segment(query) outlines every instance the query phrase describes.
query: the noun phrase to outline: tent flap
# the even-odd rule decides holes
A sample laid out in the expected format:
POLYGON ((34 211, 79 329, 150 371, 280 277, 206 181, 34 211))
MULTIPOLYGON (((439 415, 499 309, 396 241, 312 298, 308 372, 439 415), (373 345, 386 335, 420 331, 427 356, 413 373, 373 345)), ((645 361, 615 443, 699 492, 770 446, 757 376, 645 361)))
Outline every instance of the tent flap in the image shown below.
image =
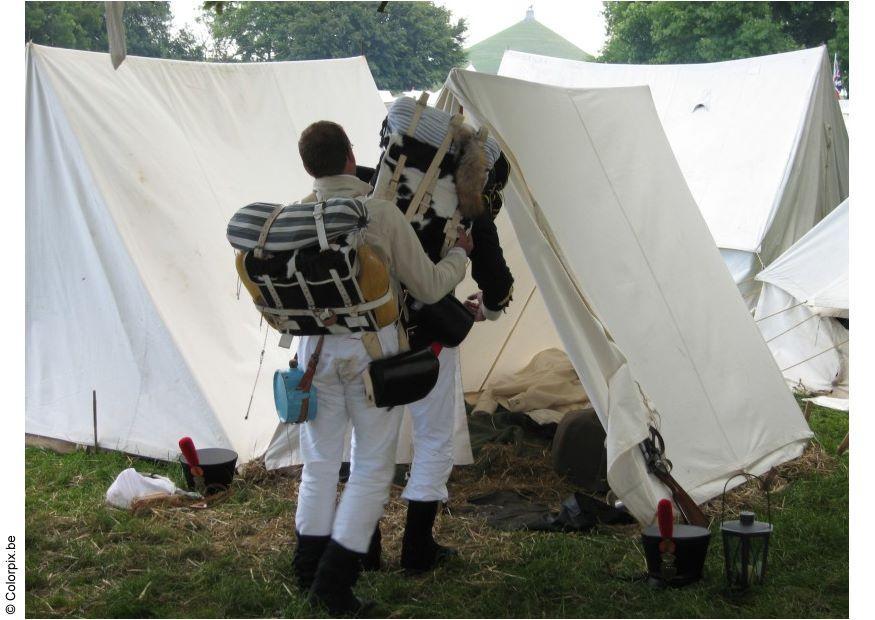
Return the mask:
POLYGON ((518 241, 560 339, 608 432, 609 480, 639 520, 648 521, 665 490, 646 474, 637 444, 646 434, 648 422, 657 424, 665 438, 675 477, 700 502, 713 492, 713 483, 759 462, 798 451, 811 434, 717 250, 671 150, 647 87, 588 89, 559 88, 493 76, 454 70, 446 82, 456 101, 475 122, 488 125, 509 158, 513 170, 504 201, 512 228, 499 228, 503 246, 518 241), (651 414, 642 398, 643 391, 657 411, 651 414))

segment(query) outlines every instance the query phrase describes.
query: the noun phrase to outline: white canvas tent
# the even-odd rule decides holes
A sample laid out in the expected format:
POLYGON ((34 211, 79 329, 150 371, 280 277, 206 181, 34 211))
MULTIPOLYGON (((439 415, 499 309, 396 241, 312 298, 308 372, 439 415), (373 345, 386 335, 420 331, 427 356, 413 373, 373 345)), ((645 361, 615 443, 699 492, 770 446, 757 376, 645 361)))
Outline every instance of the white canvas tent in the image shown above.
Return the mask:
POLYGON ((471 364, 486 372, 503 357, 522 365, 548 344, 550 319, 607 431, 608 481, 638 519, 648 521, 665 489, 647 475, 638 446, 653 422, 662 429, 677 479, 699 503, 716 495, 728 477, 740 471, 761 473, 774 465, 799 455, 811 434, 722 261, 667 141, 647 87, 570 90, 477 73, 454 70, 449 76, 439 108, 456 109, 460 104, 471 122, 487 126, 511 160, 511 178, 505 194, 505 217, 499 231, 517 276, 520 253, 529 267, 518 279, 517 298, 506 318, 488 326, 493 342, 485 342, 478 324, 474 337, 482 347, 463 345, 463 367, 467 376, 471 364), (546 311, 532 323, 525 323, 536 298, 546 311), (532 273, 538 293, 527 291, 532 273))
POLYGON ((849 331, 835 319, 849 317, 849 253, 848 249, 849 199, 845 201, 756 277, 763 285, 755 316, 760 329, 788 383, 803 392, 826 393, 836 398, 847 399, 848 375, 849 331))
POLYGON ((660 119, 692 193, 727 264, 751 309, 755 308, 759 287, 753 276, 770 263, 848 196, 848 136, 834 91, 826 47, 740 60, 693 65, 622 65, 574 61, 506 51, 498 74, 563 87, 609 87, 649 85, 660 119))
MULTIPOLYGON (((271 398, 273 370, 287 367, 290 350, 278 348, 278 335, 261 322, 245 290, 241 293, 224 229, 237 208, 254 201, 293 201, 309 193, 313 185, 298 159, 297 142, 300 131, 315 120, 332 119, 344 125, 362 164, 375 165, 379 154, 378 135, 386 111, 364 58, 294 62, 242 64, 199 63, 131 57, 115 72, 108 55, 27 45, 26 114, 26 433, 83 444, 92 443, 91 394, 97 390, 99 442, 103 447, 161 459, 175 458, 178 438, 189 434, 199 446, 231 447, 239 453, 241 463, 265 453, 268 468, 298 462, 296 425, 279 425, 271 398)), ((462 407, 456 441, 458 462, 472 462, 462 407)), ((399 459, 410 461, 409 441, 399 443, 399 459)))

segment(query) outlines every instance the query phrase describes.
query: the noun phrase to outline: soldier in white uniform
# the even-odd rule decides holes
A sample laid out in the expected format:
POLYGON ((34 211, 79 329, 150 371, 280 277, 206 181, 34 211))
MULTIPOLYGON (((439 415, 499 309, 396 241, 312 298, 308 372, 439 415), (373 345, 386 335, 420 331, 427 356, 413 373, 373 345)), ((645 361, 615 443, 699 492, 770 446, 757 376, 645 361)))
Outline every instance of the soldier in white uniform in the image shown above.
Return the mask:
MULTIPOLYGON (((433 526, 439 508, 448 498, 447 482, 453 468, 455 424, 457 408, 464 407, 458 347, 443 347, 439 354, 440 369, 437 384, 424 399, 408 405, 412 422, 413 458, 409 478, 401 497, 409 501, 404 536, 402 541, 401 566, 409 571, 418 572, 430 570, 437 564, 456 553, 453 549, 438 544, 433 537, 433 526)), ((465 305, 474 316, 475 321, 497 320, 511 301, 513 278, 505 261, 491 213, 485 213, 473 221, 471 232, 476 247, 470 256, 472 277, 483 290, 468 297, 465 305)))
MULTIPOLYGON (((319 415, 301 427, 301 450, 304 463, 296 514, 297 547, 294 560, 299 586, 309 590, 310 601, 327 606, 331 614, 362 612, 362 603, 352 593, 373 533, 387 501, 395 463, 396 444, 402 408, 386 409, 368 405, 362 376, 373 358, 392 355, 402 349, 397 327, 391 324, 378 332, 326 335, 313 382, 318 394, 319 415), (350 421, 354 432, 350 478, 337 505, 336 496, 339 470, 343 456, 345 431, 350 421)), ((438 264, 431 261, 403 215, 393 203, 377 199, 365 199, 371 188, 355 176, 355 161, 350 142, 340 125, 322 120, 302 131, 298 147, 306 170, 315 178, 314 191, 319 201, 335 197, 361 197, 370 213, 365 239, 387 263, 397 300, 401 282, 420 299, 430 303, 438 301, 463 279, 473 242, 462 230, 454 248, 438 264)), ((300 363, 306 366, 318 339, 304 336, 299 351, 300 363)))

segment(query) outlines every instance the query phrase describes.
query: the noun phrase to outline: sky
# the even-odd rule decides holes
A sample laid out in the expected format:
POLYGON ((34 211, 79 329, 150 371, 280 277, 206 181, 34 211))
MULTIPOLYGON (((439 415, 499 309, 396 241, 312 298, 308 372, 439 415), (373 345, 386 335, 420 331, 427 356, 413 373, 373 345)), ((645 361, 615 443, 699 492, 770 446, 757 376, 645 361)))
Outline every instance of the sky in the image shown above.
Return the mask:
MULTIPOLYGON (((590 0, 436 0, 436 4, 449 8, 455 18, 465 18, 468 25, 466 48, 506 28, 523 19, 529 5, 533 5, 535 18, 585 51, 597 56, 605 40, 604 20, 601 14, 602 2, 590 0)), ((174 27, 179 28, 187 25, 200 37, 206 37, 206 29, 195 23, 195 18, 200 12, 201 0, 171 0, 171 6, 174 16, 174 27)), ((391 11, 391 2, 387 10, 391 11)))

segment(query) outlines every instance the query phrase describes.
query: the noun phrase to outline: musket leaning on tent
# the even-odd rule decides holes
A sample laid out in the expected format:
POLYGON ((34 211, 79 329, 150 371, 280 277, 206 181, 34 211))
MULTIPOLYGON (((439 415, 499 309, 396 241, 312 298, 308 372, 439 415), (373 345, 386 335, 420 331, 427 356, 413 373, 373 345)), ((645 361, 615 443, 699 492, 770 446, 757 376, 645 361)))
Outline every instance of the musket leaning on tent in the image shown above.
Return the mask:
POLYGON ((709 520, 689 495, 674 478, 671 474, 672 462, 665 457, 665 447, 663 438, 655 427, 649 426, 650 437, 640 444, 640 448, 644 456, 648 471, 670 489, 674 501, 688 524, 708 528, 709 520))

